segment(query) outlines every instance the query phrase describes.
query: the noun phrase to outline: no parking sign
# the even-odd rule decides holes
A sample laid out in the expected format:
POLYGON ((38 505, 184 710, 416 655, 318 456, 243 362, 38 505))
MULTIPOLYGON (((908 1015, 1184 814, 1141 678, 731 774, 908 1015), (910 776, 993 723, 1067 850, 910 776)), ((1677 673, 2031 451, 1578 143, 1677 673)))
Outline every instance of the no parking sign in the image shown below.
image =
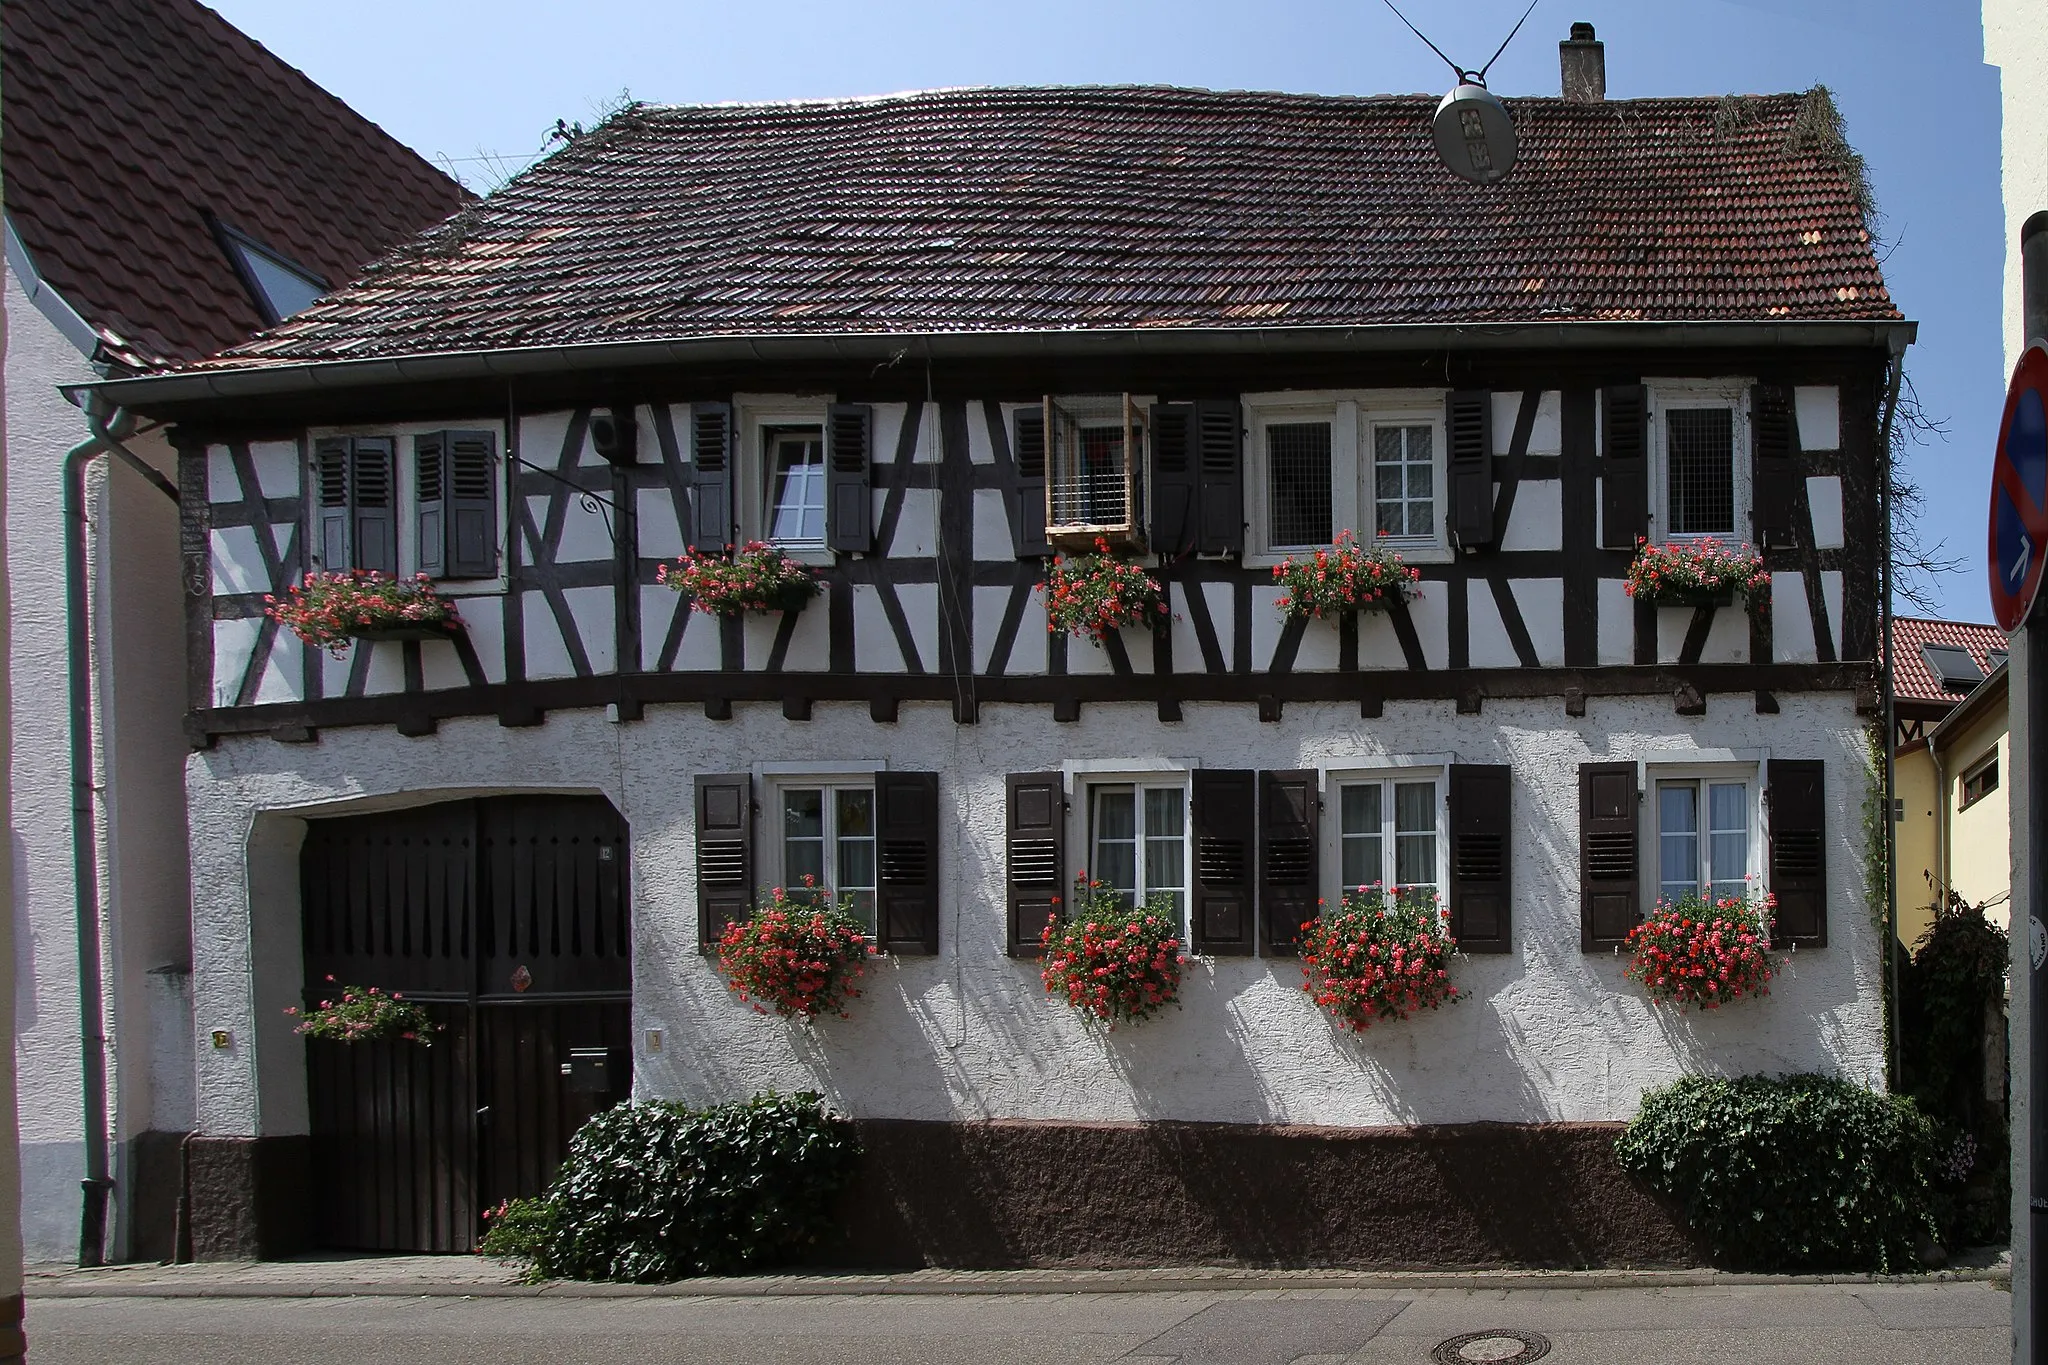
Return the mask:
POLYGON ((2044 561, 2048 561, 2048 351, 2037 345, 2027 348, 2014 372, 2003 417, 1994 464, 1989 519, 1988 555, 1991 598, 1995 617, 2004 630, 2012 634, 2027 620, 2041 585, 2044 561))

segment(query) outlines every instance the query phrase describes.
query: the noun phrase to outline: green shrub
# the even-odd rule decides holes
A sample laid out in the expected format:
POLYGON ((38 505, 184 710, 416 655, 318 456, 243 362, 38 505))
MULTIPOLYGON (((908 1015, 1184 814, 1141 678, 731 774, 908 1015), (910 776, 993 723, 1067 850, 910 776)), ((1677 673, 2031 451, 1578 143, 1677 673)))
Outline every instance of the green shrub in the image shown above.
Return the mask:
POLYGON ((699 1111, 659 1100, 621 1104, 595 1115, 573 1136, 569 1155, 542 1197, 509 1205, 495 1218, 483 1250, 530 1259, 533 1277, 646 1283, 753 1269, 785 1260, 816 1239, 829 1223, 836 1197, 850 1178, 857 1147, 850 1123, 825 1112, 819 1095, 809 1092, 790 1097, 768 1094, 699 1111))
POLYGON ((1870 1270, 1896 1274, 1919 1269, 1918 1244, 1935 1235, 1930 1186, 1935 1157, 1935 1128, 1908 1099, 1875 1094, 1836 1078, 1801 1075, 1726 1079, 1694 1076, 1649 1094, 1615 1149, 1623 1167, 1679 1205, 1690 1228, 1708 1244, 1717 1260, 1745 1269, 1776 1271, 1870 1270))

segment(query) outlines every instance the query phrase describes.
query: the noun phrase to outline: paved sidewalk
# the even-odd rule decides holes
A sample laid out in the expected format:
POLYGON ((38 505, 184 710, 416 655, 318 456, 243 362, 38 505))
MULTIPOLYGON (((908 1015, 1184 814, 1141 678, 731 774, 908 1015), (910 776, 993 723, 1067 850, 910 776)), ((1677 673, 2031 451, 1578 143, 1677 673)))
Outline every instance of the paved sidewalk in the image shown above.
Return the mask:
POLYGON ((31 1266, 24 1286, 30 1298, 151 1297, 281 1298, 358 1296, 589 1297, 778 1297, 861 1294, 1045 1294, 1273 1290, 1567 1290, 1693 1288, 1756 1285, 1922 1285, 1955 1282, 2010 1283, 2009 1253, 1988 1249, 1943 1271, 1911 1277, 1749 1275, 1703 1269, 1655 1270, 1507 1270, 1387 1272, 1316 1269, 1287 1270, 1202 1266, 1115 1270, 1049 1269, 982 1271, 928 1269, 895 1273, 786 1274, 699 1278, 666 1285, 611 1285, 558 1281, 537 1285, 520 1284, 517 1266, 476 1256, 368 1256, 322 1255, 267 1262, 211 1262, 182 1265, 140 1264, 93 1268, 31 1266))

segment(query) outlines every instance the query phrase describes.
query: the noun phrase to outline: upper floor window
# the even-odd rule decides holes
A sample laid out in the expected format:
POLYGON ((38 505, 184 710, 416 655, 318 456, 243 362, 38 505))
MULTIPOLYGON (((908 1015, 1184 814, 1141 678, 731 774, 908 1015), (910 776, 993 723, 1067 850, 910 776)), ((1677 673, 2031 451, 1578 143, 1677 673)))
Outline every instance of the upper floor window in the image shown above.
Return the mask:
POLYGON ((314 441, 308 486, 314 555, 320 568, 332 572, 356 569, 393 575, 423 573, 437 579, 490 579, 498 575, 498 504, 497 433, 488 429, 421 431, 404 440, 388 434, 319 437, 314 441))
POLYGON ((1957 809, 1966 809, 1999 788, 1999 754, 1994 750, 1990 755, 1973 767, 1965 771, 1959 782, 1960 801, 1957 809))
POLYGON ((1145 508, 1145 467, 1149 410, 1130 394, 1047 397, 1043 403, 1042 427, 1046 463, 1044 532, 1053 544, 1088 550, 1099 537, 1121 547, 1138 543, 1143 535, 1145 508))
POLYGON ((1654 450, 1652 502, 1656 539, 1703 537, 1743 540, 1751 539, 1751 480, 1744 392, 1742 385, 1650 385, 1654 450))
POLYGON ((826 539, 826 473, 824 443, 821 427, 771 428, 765 433, 767 481, 766 539, 775 544, 822 547, 826 539))
POLYGON ((1443 402, 1439 394, 1407 392, 1349 395, 1273 394, 1248 397, 1254 467, 1251 553, 1277 556, 1329 545, 1341 529, 1353 529, 1364 539, 1383 538, 1409 553, 1445 549, 1443 402))
POLYGON ((214 225, 217 238, 267 325, 273 325, 306 308, 327 292, 329 285, 314 272, 292 262, 281 253, 216 219, 214 225))

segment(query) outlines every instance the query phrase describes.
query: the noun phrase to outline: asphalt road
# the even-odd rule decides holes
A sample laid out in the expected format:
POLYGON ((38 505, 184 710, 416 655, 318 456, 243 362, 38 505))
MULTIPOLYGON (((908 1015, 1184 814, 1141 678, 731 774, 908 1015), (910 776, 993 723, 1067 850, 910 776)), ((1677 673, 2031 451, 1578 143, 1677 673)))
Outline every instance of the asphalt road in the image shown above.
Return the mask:
MULTIPOLYGON (((1141 1365, 1427 1365, 1437 1344, 1462 1334, 1510 1328, 1548 1338, 1556 1365, 1656 1363, 1738 1365, 2004 1365, 2009 1359, 2010 1294, 1989 1283, 1744 1285, 1686 1288, 1386 1291, 1382 1289, 763 1297, 393 1297, 272 1298, 30 1297, 28 1308, 29 1359, 36 1365, 597 1365, 715 1362, 722 1365, 1041 1365, 1048 1362, 1119 1362, 1141 1365)), ((1504 1361, 1517 1343, 1499 1339, 1467 1348, 1467 1361, 1504 1361)))

